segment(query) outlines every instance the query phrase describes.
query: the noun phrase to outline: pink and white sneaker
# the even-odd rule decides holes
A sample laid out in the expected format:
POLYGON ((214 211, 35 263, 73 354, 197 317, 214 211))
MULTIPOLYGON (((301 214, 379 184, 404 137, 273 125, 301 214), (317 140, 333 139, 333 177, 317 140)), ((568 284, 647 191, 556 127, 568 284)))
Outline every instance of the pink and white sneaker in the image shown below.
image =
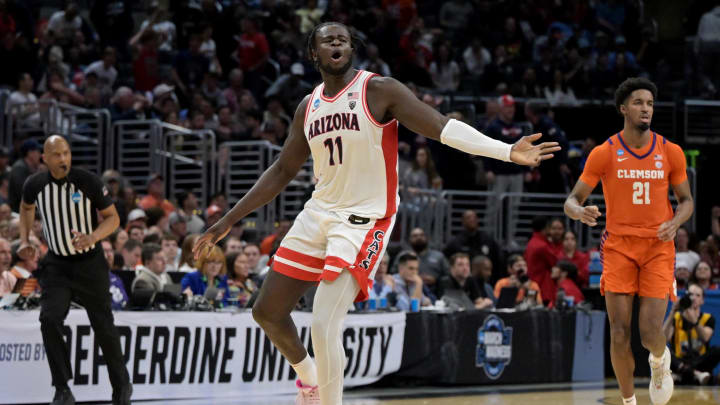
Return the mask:
POLYGON ((296 382, 296 386, 299 390, 295 401, 296 405, 320 405, 320 400, 318 388, 317 386, 309 386, 305 385, 298 379, 296 382))

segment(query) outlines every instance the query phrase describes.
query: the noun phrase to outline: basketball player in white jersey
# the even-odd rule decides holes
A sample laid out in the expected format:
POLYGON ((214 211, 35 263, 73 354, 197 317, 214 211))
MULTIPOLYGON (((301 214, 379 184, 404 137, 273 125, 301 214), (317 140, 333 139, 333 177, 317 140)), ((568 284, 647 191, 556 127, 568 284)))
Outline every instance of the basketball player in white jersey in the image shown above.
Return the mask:
POLYGON ((246 195, 216 224, 206 231, 193 248, 197 257, 228 234, 233 224, 275 198, 295 176, 311 153, 314 164, 314 174, 318 181, 314 192, 276 252, 269 272, 253 308, 253 317, 299 375, 297 404, 341 405, 342 401, 343 375, 345 356, 341 340, 343 320, 353 300, 365 300, 394 224, 398 204, 397 133, 398 122, 420 134, 471 154, 486 156, 525 165, 537 165, 561 148, 555 143, 532 144, 541 134, 524 137, 512 146, 489 138, 464 123, 446 117, 417 99, 408 88, 396 80, 351 68, 355 48, 350 30, 343 24, 330 22, 318 25, 308 37, 308 54, 320 71, 323 81, 311 94, 305 97, 296 110, 288 138, 277 161, 270 166, 246 195), (290 314, 300 297, 320 281, 314 300, 311 333, 317 367, 301 342, 290 314))

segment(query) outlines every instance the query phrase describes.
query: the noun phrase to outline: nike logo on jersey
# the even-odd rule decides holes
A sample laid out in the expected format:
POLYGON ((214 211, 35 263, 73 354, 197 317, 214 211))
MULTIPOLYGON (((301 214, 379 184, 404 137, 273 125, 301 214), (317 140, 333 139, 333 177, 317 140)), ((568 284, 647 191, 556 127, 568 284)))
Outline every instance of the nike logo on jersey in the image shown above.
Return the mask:
POLYGON ((360 131, 358 119, 356 113, 335 113, 335 114, 323 116, 312 122, 309 128, 308 138, 311 139, 317 136, 331 131, 342 130, 349 130, 360 131))
POLYGON ((619 163, 620 162, 624 161, 628 159, 629 159, 629 157, 625 157, 623 158, 619 158, 617 159, 619 163))

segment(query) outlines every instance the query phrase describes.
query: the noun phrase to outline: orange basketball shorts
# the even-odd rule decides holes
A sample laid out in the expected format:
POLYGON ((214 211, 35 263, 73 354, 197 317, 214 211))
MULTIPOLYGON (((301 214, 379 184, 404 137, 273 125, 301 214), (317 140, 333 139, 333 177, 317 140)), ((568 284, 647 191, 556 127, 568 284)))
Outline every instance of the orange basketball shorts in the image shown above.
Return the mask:
POLYGON ((663 299, 668 297, 674 302, 676 298, 676 290, 674 274, 675 260, 675 247, 673 241, 663 242, 656 238, 651 238, 617 235, 611 235, 606 231, 602 236, 600 249, 603 268, 600 284, 601 294, 604 295, 606 291, 617 293, 636 294, 642 297, 647 297, 663 299))

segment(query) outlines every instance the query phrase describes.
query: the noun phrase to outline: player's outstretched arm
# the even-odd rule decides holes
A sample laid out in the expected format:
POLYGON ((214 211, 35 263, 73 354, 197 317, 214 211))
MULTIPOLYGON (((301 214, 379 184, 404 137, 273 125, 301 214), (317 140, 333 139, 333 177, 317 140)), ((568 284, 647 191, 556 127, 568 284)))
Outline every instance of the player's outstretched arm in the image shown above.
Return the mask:
POLYGON ((542 134, 536 134, 522 138, 513 145, 507 144, 489 137, 463 122, 444 116, 418 99, 406 86, 394 79, 386 77, 377 77, 369 81, 368 88, 368 97, 372 98, 368 105, 375 107, 372 112, 381 114, 381 118, 390 115, 414 132, 470 154, 484 156, 525 165, 537 165, 542 161, 553 157, 553 152, 561 150, 557 142, 547 142, 536 145, 531 144, 540 138, 542 134))
POLYGON ((678 201, 674 216, 671 220, 661 224, 658 230, 658 238, 663 241, 670 241, 674 239, 677 230, 683 224, 692 216, 694 209, 694 202, 687 179, 680 184, 672 186, 676 197, 678 201))
POLYGON ((578 180, 573 189, 567 198, 564 205, 564 213, 570 218, 574 220, 578 220, 590 226, 597 226, 597 219, 601 214, 597 206, 590 206, 584 207, 583 205, 593 188, 581 180, 578 180))
POLYGON ((299 105, 296 111, 289 131, 289 135, 278 158, 260 177, 253 187, 236 203, 234 207, 200 237, 193 248, 193 253, 197 259, 228 234, 233 224, 274 199, 298 173, 303 164, 307 161, 310 151, 304 132, 304 126, 305 110, 310 97, 308 94, 299 105))

